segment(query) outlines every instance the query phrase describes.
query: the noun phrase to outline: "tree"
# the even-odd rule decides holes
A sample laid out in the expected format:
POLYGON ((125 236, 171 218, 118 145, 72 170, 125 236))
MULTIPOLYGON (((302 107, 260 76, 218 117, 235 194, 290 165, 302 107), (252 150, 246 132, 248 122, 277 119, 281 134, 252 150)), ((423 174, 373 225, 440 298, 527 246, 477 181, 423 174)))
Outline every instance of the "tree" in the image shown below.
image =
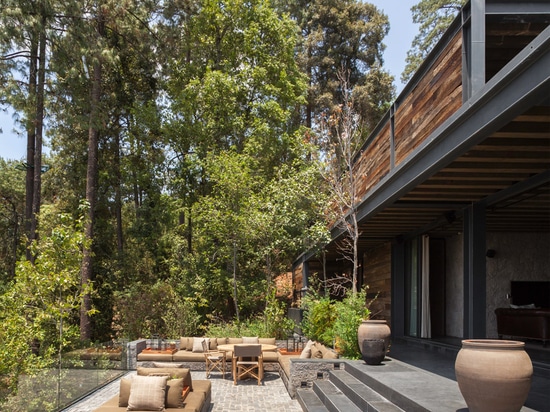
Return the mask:
POLYGON ((6 161, 0 157, 0 291, 14 278, 16 263, 18 256, 19 243, 23 235, 22 230, 24 219, 24 198, 25 194, 24 181, 24 177, 21 170, 16 169, 16 162, 12 161, 6 161))
POLYGON ((400 80, 404 83, 408 82, 420 65, 431 51, 452 22, 461 8, 466 2, 466 0, 458 0, 454 1, 444 0, 422 0, 411 8, 414 23, 420 24, 419 32, 412 41, 411 49, 407 52, 406 65, 400 80))
POLYGON ((359 194, 360 182, 355 170, 355 155, 362 141, 360 130, 359 117, 354 108, 351 91, 347 77, 347 73, 340 72, 340 81, 342 92, 344 96, 343 104, 331 114, 326 117, 322 124, 322 132, 323 140, 328 142, 327 163, 325 178, 332 196, 331 209, 328 215, 333 222, 335 227, 341 230, 343 238, 340 244, 340 249, 344 258, 352 263, 351 282, 352 295, 357 294, 357 277, 359 257, 358 242, 361 234, 357 215, 360 202, 359 194))
POLYGON ((379 107, 382 101, 380 109, 361 112, 365 125, 371 127, 377 123, 383 113, 383 108, 392 100, 394 92, 392 76, 382 68, 383 61, 382 54, 385 47, 382 41, 389 30, 388 18, 370 3, 353 0, 320 0, 312 1, 297 0, 276 2, 280 10, 287 12, 294 18, 301 30, 301 40, 299 44, 297 59, 309 82, 308 99, 304 122, 307 127, 316 127, 316 119, 326 110, 332 110, 343 102, 344 97, 339 87, 338 72, 343 71, 348 73, 350 88, 356 88, 357 102, 363 101, 363 107, 379 107))
POLYGON ((40 215, 41 237, 30 244, 35 259, 33 263, 25 260, 19 262, 14 280, 4 294, 0 296, 0 320, 3 327, 0 331, 0 375, 8 377, 13 390, 20 373, 28 373, 57 359, 62 350, 78 339, 78 329, 72 320, 77 313, 84 295, 91 292, 80 287, 79 266, 83 247, 87 246, 83 231, 85 205, 82 206, 80 220, 74 221, 70 215, 60 213, 53 207, 44 207, 40 215))
MULTIPOLYGON (((40 213, 41 196, 42 154, 45 108, 45 92, 48 67, 48 34, 51 30, 56 4, 47 0, 43 0, 36 2, 19 0, 7 0, 2 6, 0 21, 0 59, 2 63, 0 67, 6 79, 7 93, 2 97, 19 112, 23 113, 22 122, 27 133, 26 183, 25 229, 29 242, 36 238, 37 226, 36 216, 40 213)), ((32 260, 29 249, 27 249, 27 258, 32 260)))

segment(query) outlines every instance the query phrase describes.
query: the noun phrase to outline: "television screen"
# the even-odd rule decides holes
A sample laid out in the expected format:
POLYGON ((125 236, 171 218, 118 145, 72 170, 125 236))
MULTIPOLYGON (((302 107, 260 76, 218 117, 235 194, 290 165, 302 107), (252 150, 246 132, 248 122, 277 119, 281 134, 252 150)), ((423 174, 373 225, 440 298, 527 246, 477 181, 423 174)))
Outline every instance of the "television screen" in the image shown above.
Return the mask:
POLYGON ((550 308, 550 281, 512 281, 511 286, 512 304, 517 305, 526 305, 533 304, 537 307, 544 308, 550 308))

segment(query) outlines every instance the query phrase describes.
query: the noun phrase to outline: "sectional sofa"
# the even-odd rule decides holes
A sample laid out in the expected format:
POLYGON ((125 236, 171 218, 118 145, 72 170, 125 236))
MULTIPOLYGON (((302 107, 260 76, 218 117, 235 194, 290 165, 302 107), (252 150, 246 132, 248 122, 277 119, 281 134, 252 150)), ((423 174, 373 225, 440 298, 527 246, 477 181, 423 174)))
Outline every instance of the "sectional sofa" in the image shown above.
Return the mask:
POLYGON ((186 368, 164 367, 146 368, 138 367, 137 374, 121 379, 119 394, 110 399, 93 412, 114 412, 148 410, 160 410, 169 411, 174 410, 192 412, 205 412, 209 410, 211 402, 211 382, 207 380, 192 380, 190 370, 186 368))

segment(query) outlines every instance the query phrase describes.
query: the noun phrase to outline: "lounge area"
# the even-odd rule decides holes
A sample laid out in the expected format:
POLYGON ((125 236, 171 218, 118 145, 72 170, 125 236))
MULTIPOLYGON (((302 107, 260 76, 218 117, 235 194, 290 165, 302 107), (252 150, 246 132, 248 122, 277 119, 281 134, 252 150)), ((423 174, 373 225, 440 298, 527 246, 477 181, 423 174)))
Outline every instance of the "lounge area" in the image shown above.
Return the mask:
MULTIPOLYGON (((350 390, 345 387, 338 395, 329 389, 337 377, 358 371, 361 379, 353 378, 361 398, 369 398, 364 401, 378 407, 390 399, 402 408, 425 408, 415 410, 455 411, 466 407, 462 400, 454 376, 454 361, 459 347, 454 342, 444 343, 430 342, 420 339, 408 341, 398 340, 393 342, 390 354, 385 359, 382 365, 374 366, 366 365, 361 361, 340 360, 337 370, 324 373, 322 378, 316 377, 314 384, 316 388, 300 389, 302 397, 291 398, 277 372, 266 372, 261 386, 253 379, 244 380, 235 387, 230 376, 223 378, 220 373, 213 373, 210 377, 212 397, 209 411, 243 411, 243 405, 250 405, 249 410, 265 411, 274 410, 294 412, 315 410, 304 403, 302 398, 321 388, 328 391, 327 397, 339 396, 339 402, 345 402, 343 392, 350 390), (423 389, 428 383, 438 388, 438 397, 434 400, 432 396, 423 389), (441 404, 440 399, 450 399, 449 403, 441 404), (432 403, 437 401, 437 409, 432 403), (370 395, 364 395, 370 391, 370 395)), ((535 365, 535 372, 529 397, 522 411, 545 411, 550 403, 550 395, 546 392, 550 382, 550 368, 550 350, 538 345, 529 344, 527 349, 535 365)), ((65 412, 91 412, 119 393, 120 381, 115 381, 63 411, 65 412)), ((190 371, 193 380, 206 380, 205 371, 190 371)), ((353 404, 347 410, 357 410, 358 406, 353 404)), ((324 406, 317 405, 318 411, 325 411, 324 406)), ((137 374, 133 370, 129 375, 137 374)))

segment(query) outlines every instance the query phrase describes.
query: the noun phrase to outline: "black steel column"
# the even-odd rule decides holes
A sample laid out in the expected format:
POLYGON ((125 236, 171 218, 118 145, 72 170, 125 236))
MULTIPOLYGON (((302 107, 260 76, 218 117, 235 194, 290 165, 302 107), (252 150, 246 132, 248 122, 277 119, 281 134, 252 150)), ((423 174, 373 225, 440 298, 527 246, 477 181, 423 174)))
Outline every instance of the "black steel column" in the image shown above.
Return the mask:
POLYGON ((486 261, 485 257, 486 251, 486 223, 485 206, 478 204, 474 204, 464 210, 464 238, 463 242, 464 260, 464 307, 463 334, 464 338, 486 338, 486 261))
POLYGON ((392 262, 391 269, 391 324, 390 326, 393 337, 401 337, 405 336, 405 317, 406 313, 405 302, 405 243, 402 241, 392 243, 392 254, 391 258, 392 262))

